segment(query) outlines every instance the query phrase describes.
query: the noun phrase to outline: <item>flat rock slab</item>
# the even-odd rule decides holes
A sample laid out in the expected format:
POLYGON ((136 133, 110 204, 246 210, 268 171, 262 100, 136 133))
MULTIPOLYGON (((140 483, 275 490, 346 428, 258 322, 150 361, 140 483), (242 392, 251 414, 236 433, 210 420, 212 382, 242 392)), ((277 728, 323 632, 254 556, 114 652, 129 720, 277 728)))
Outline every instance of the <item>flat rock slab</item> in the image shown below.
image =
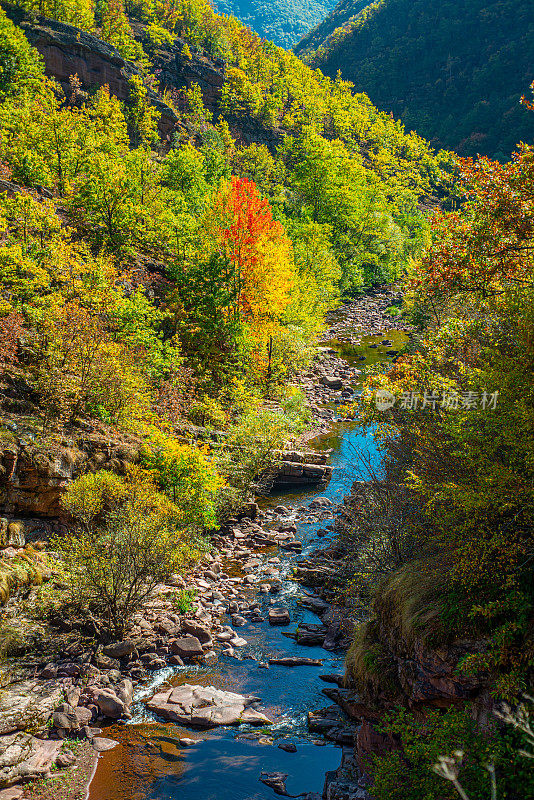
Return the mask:
POLYGON ((231 692, 227 692, 211 686, 202 686, 185 684, 157 694, 147 702, 147 707, 168 721, 200 728, 210 728, 220 726, 246 724, 260 725, 271 724, 272 720, 262 713, 248 707, 259 700, 253 696, 244 696, 231 692))
POLYGON ((290 624, 290 614, 288 609, 284 607, 274 607, 269 609, 268 616, 270 625, 279 625, 284 626, 290 624))
POLYGON ((94 737, 91 742, 93 749, 97 752, 104 752, 110 750, 114 748, 118 745, 118 742, 109 738, 103 737, 94 737))
POLYGON ((15 684, 1 693, 0 700, 0 735, 11 733, 28 728, 34 733, 42 732, 56 707, 63 701, 63 688, 52 681, 39 682, 31 681, 26 681, 15 684))
POLYGON ((323 666, 323 660, 301 657, 282 657, 278 658, 274 657, 269 659, 269 664, 279 665, 288 667, 307 666, 323 666))
POLYGON ((62 740, 41 740, 20 731, 0 738, 0 788, 7 787, 14 783, 48 775, 62 746, 62 740))
POLYGON ((22 797, 24 793, 24 789, 17 787, 11 787, 11 788, 0 790, 0 800, 18 800, 22 797))

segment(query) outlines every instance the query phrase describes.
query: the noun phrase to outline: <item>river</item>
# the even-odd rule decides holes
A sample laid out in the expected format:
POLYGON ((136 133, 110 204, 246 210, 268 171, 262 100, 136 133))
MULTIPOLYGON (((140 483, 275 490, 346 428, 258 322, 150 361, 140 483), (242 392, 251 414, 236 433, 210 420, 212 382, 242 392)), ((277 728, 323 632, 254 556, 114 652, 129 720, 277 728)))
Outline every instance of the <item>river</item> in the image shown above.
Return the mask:
MULTIPOLYGON (((108 728, 105 733, 119 742, 119 746, 100 755, 87 800, 272 800, 276 796, 273 790, 259 781, 261 771, 288 773, 287 790, 290 795, 322 791, 326 772, 338 768, 341 747, 308 731, 306 713, 331 704, 321 691, 326 685, 318 675, 343 672, 344 652, 329 652, 320 647, 303 647, 283 633, 294 630, 298 622, 319 622, 318 618, 298 602, 305 590, 292 579, 293 564, 300 556, 271 549, 257 551, 262 560, 279 555, 282 587, 273 604, 288 606, 292 624, 285 628, 270 626, 268 622, 248 622, 238 633, 249 642, 239 653, 239 659, 221 654, 212 666, 167 668, 151 675, 149 682, 137 690, 133 719, 129 723, 108 728), (275 723, 264 730, 237 728, 219 728, 200 732, 161 722, 146 710, 143 701, 164 683, 176 685, 184 683, 208 685, 261 697, 263 709, 275 723), (272 665, 266 670, 258 665, 274 655, 298 655, 323 660, 322 667, 305 666, 290 668, 272 665), (281 740, 293 742, 297 752, 287 752, 277 747, 281 740), (198 741, 193 747, 182 747, 177 740, 185 735, 198 741)), ((328 486, 300 492, 285 492, 261 500, 263 508, 282 504, 290 508, 305 555, 329 538, 318 538, 316 530, 330 524, 326 521, 307 523, 300 520, 297 508, 305 506, 318 496, 328 497, 338 504, 359 474, 353 454, 364 448, 376 464, 379 456, 371 433, 363 436, 350 421, 334 421, 330 433, 309 442, 310 447, 318 450, 331 449, 330 462, 333 474, 328 486)), ((368 371, 387 361, 386 347, 369 347, 377 338, 363 337, 361 346, 345 347, 337 342, 331 343, 349 363, 355 363, 364 354, 368 371)), ((399 350, 408 337, 397 330, 384 330, 383 335, 399 350)), ((258 594, 256 598, 266 616, 273 596, 258 594)), ((239 564, 228 564, 227 569, 239 574, 239 564)), ((255 594, 258 588, 251 587, 246 591, 255 594)))

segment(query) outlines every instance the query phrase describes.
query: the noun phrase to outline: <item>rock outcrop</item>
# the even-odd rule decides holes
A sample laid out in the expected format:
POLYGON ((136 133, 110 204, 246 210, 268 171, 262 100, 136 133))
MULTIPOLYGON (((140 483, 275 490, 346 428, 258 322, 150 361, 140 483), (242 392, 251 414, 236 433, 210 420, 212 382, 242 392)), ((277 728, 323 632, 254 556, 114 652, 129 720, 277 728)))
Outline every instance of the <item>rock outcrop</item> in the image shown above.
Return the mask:
MULTIPOLYGON (((131 62, 125 60, 116 48, 95 36, 70 25, 32 13, 28 13, 18 7, 3 1, 2 6, 9 18, 23 30, 28 40, 39 52, 43 58, 47 75, 56 79, 62 87, 68 98, 71 93, 70 76, 77 75, 83 87, 88 89, 108 85, 111 93, 121 100, 127 99, 129 95, 129 80, 135 75, 140 75, 139 69, 131 62)), ((177 114, 151 89, 148 96, 161 114, 159 125, 162 136, 167 137, 173 130, 177 121, 177 114)))
POLYGON ((293 451, 281 451, 274 454, 278 461, 272 472, 273 487, 303 486, 329 482, 332 474, 332 467, 326 464, 329 455, 310 451, 303 452, 293 451))
POLYGON ((22 433, 10 442, 0 446, 0 506, 5 514, 32 518, 59 519, 64 516, 60 501, 71 481, 84 472, 108 469, 123 475, 127 465, 138 460, 139 446, 135 440, 116 440, 98 432, 82 434, 80 430, 78 437, 58 446, 40 447, 22 433))
MULTIPOLYGON (((22 9, 2 0, 2 6, 9 18, 23 30, 28 40, 42 55, 47 76, 57 79, 68 98, 72 93, 70 77, 77 74, 82 87, 88 90, 105 85, 109 86, 110 92, 121 100, 127 100, 129 96, 129 79, 142 73, 135 64, 124 59, 116 48, 94 35, 67 24, 22 9)), ((178 37, 172 45, 164 44, 154 48, 152 43, 149 49, 154 71, 158 78, 160 95, 149 88, 149 99, 161 114, 158 125, 163 141, 171 142, 173 132, 183 127, 174 109, 162 99, 165 89, 174 94, 173 103, 181 112, 185 100, 179 92, 197 83, 201 89, 205 106, 217 119, 221 114, 220 104, 222 87, 225 79, 225 62, 214 58, 200 48, 189 46, 191 57, 183 55, 184 41, 178 37)), ((264 144, 272 151, 281 143, 285 132, 264 125, 257 119, 224 114, 231 131, 238 144, 247 145, 251 143, 264 144)), ((141 42, 146 42, 143 26, 137 25, 136 36, 141 42)))

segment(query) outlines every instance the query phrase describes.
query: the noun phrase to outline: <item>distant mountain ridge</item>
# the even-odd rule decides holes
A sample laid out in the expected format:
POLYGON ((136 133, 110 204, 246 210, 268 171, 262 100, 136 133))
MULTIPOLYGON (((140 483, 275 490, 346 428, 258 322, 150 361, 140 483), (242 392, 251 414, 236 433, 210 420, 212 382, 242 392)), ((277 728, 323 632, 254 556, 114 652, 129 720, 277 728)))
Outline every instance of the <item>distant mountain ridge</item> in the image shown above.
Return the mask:
POLYGON ((378 107, 399 117, 408 128, 416 130, 435 146, 453 149, 463 155, 485 154, 495 158, 506 159, 519 140, 534 142, 534 120, 519 103, 534 78, 534 1, 526 0, 379 0, 373 3, 363 3, 356 0, 341 0, 327 18, 300 41, 293 50, 307 62, 332 77, 340 70, 343 78, 353 82, 357 91, 364 91, 378 107))

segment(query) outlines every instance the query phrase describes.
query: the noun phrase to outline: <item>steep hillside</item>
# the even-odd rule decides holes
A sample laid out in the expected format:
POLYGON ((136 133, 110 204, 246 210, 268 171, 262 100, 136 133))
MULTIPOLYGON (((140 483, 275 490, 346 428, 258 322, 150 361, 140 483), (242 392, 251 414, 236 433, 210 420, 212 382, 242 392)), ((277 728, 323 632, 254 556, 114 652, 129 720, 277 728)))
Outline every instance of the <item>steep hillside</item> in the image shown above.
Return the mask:
POLYGON ((484 154, 501 159, 505 158, 519 140, 532 141, 534 137, 534 122, 518 103, 534 77, 534 7, 529 0, 491 0, 378 0, 359 13, 358 4, 340 3, 321 27, 328 37, 319 43, 319 31, 314 31, 294 49, 313 65, 333 77, 340 69, 344 78, 354 82, 357 91, 365 91, 375 104, 399 117, 409 129, 416 129, 436 146, 452 148, 464 155, 484 154), (333 23, 339 26, 332 34, 333 23))
POLYGON ((290 48, 307 31, 325 17, 335 4, 330 0, 296 0, 292 2, 288 0, 276 0, 268 4, 253 0, 217 0, 214 4, 215 8, 221 13, 233 15, 264 37, 283 47, 290 48))
POLYGON ((326 17, 321 20, 315 27, 308 31, 294 47, 294 51, 299 55, 306 53, 311 53, 318 49, 332 33, 353 18, 369 5, 369 0, 340 0, 326 17))

